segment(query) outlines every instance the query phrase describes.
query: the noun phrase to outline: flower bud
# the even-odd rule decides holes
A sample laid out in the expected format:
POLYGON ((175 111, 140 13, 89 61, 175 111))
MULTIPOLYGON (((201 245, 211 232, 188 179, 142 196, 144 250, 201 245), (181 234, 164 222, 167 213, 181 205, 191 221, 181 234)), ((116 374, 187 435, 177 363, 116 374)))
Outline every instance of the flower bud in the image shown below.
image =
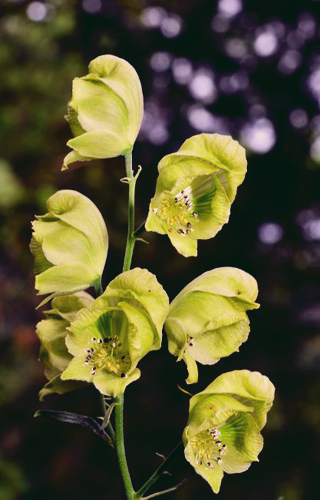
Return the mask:
POLYGON ((201 275, 184 288, 171 303, 168 316, 165 323, 165 328, 168 338, 168 346, 170 353, 185 361, 189 375, 186 383, 195 383, 198 379, 197 363, 213 365, 221 359, 239 350, 239 346, 247 339, 250 329, 246 311, 260 307, 255 301, 258 291, 256 280, 246 272, 235 268, 225 267, 209 271, 201 275))
POLYGON ((177 152, 164 157, 158 165, 159 175, 157 182, 155 195, 150 204, 149 214, 145 226, 148 231, 153 231, 163 234, 167 234, 176 250, 186 257, 197 255, 197 240, 213 238, 229 218, 230 208, 236 194, 237 186, 243 182, 247 164, 244 149, 235 141, 231 137, 217 134, 201 134, 192 137, 186 141, 177 152))
POLYGON ((35 260, 34 269, 36 276, 35 285, 39 295, 48 294, 54 294, 46 299, 41 305, 48 301, 53 296, 71 293, 85 289, 95 284, 100 280, 105 264, 108 248, 108 234, 103 218, 94 203, 82 194, 71 190, 60 190, 48 199, 47 204, 48 213, 43 216, 38 216, 36 221, 32 222, 33 232, 30 248, 35 260))
POLYGON ((208 482, 215 493, 219 492, 222 478, 224 473, 239 473, 248 469, 253 461, 258 461, 258 456, 263 446, 263 439, 260 432, 266 422, 266 416, 273 403, 274 395, 274 386, 267 377, 262 375, 258 372, 251 372, 247 370, 227 372, 219 377, 203 391, 190 399, 190 406, 188 423, 183 434, 183 440, 185 448, 185 457, 200 475, 208 482))
POLYGON ((63 169, 67 168, 70 163, 80 160, 90 160, 96 158, 110 158, 125 154, 132 149, 141 125, 143 114, 143 97, 140 80, 135 70, 127 61, 112 55, 101 55, 89 63, 89 74, 81 78, 75 78, 73 82, 72 98, 68 107, 68 114, 66 118, 75 137, 66 144, 74 150, 67 155, 64 161, 63 169))
POLYGON ((52 309, 44 313, 46 318, 38 323, 36 331, 40 341, 40 345, 39 360, 43 362, 45 368, 44 372, 46 377, 49 381, 39 393, 40 401, 48 394, 55 393, 62 394, 82 387, 83 384, 73 381, 62 381, 60 378, 61 373, 65 370, 72 358, 66 347, 65 340, 67 333, 67 329, 75 318, 77 313, 83 308, 89 307, 93 303, 93 298, 85 292, 79 292, 75 294, 57 297, 52 300, 52 309))
POLYGON ((161 331, 169 307, 167 295, 157 281, 154 275, 145 270, 138 268, 122 273, 110 283, 103 294, 95 300, 91 307, 81 311, 70 327, 66 342, 69 351, 74 357, 62 375, 62 380, 81 380, 93 383, 102 394, 114 397, 124 392, 126 386, 140 377, 140 371, 137 367, 138 362, 151 350, 159 349, 161 344, 161 331))

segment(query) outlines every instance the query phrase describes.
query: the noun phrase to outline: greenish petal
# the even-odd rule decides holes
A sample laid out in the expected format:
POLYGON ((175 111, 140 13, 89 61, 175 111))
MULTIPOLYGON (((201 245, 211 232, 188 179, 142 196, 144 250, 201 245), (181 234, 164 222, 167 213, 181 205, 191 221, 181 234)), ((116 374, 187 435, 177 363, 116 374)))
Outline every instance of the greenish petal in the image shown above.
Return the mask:
POLYGON ((176 249, 179 253, 185 257, 197 257, 197 240, 192 238, 191 236, 178 234, 177 232, 168 233, 169 238, 172 244, 176 249))
POLYGON ((67 121, 74 136, 82 135, 85 131, 80 124, 78 118, 78 113, 72 106, 70 102, 68 105, 68 109, 67 116, 66 114, 65 118, 67 121))
POLYGON ((41 389, 39 393, 39 398, 41 402, 47 396, 55 393, 60 395, 65 393, 84 388, 87 385, 83 382, 71 380, 62 381, 59 374, 51 380, 41 389))
POLYGON ((186 351, 185 351, 182 357, 183 360, 186 364, 188 372, 188 378, 186 379, 186 383, 189 384, 193 384, 198 382, 198 370, 196 362, 192 356, 186 351))
POLYGON ((42 247, 42 240, 40 236, 34 234, 31 239, 30 248, 32 255, 33 253, 34 261, 34 272, 36 275, 41 273, 53 266, 53 264, 48 260, 44 254, 42 247))
POLYGON ((251 309, 259 307, 259 305, 255 303, 258 293, 258 288, 256 280, 249 274, 239 269, 230 267, 222 267, 204 273, 191 282, 182 290, 173 303, 177 300, 179 300, 188 293, 195 291, 201 291, 232 298, 237 300, 237 302, 243 302, 247 309, 251 309))
POLYGON ((54 314, 58 314, 61 318, 70 322, 74 321, 76 316, 80 309, 89 307, 93 304, 94 300, 92 296, 85 292, 82 291, 71 295, 61 296, 57 297, 52 300, 52 311, 54 314))
POLYGON ((97 373, 94 378, 93 382, 95 386, 101 394, 107 395, 113 397, 123 393, 127 385, 135 381, 140 378, 141 374, 140 370, 136 367, 126 378, 122 378, 115 374, 111 373, 106 370, 102 370, 97 373))
POLYGON ((48 293, 68 294, 80 291, 90 287, 93 280, 90 271, 83 265, 65 263, 52 267, 35 277, 35 287, 39 295, 50 294, 48 293))
POLYGON ((61 170, 65 170, 68 169, 69 165, 72 163, 79 161, 87 161, 91 160, 91 158, 80 155, 77 151, 70 151, 72 152, 68 153, 64 159, 63 165, 61 169, 61 170))
POLYGON ((221 427, 221 439, 223 443, 227 445, 227 452, 223 456, 221 466, 226 473, 240 473, 248 469, 253 461, 258 461, 258 456, 263 447, 263 440, 258 427, 251 415, 241 413, 231 418, 230 421, 225 424, 221 427))
POLYGON ((132 148, 132 144, 130 142, 113 130, 109 131, 101 130, 94 130, 83 134, 68 141, 67 145, 78 152, 81 156, 89 157, 92 159, 112 158, 123 154, 132 148))
POLYGON ((116 297, 116 301, 135 298, 135 305, 143 307, 149 315, 157 330, 157 335, 154 341, 154 349, 160 349, 162 333, 162 328, 169 310, 169 300, 167 295, 163 288, 158 282, 155 276, 146 269, 136 268, 122 273, 109 283, 104 293, 104 297, 116 297))
POLYGON ((218 493, 220 490, 221 483, 223 476, 223 471, 218 464, 212 464, 212 467, 207 467, 205 464, 199 465, 197 463, 195 454, 190 443, 185 446, 185 456, 187 460, 194 468, 197 474, 201 475, 209 484, 212 489, 214 493, 218 493))
POLYGON ((247 164, 245 150, 240 144, 229 136, 217 134, 200 134, 190 138, 184 142, 179 151, 183 155, 193 155, 204 160, 214 165, 217 169, 216 175, 223 186, 231 202, 234 200, 238 186, 243 182, 247 168, 247 164))
POLYGON ((46 319, 38 322, 36 332, 41 342, 39 358, 45 366, 45 376, 49 379, 54 377, 65 369, 71 360, 71 356, 68 351, 65 343, 66 329, 69 325, 68 321, 53 319, 46 319))
POLYGON ((133 144, 138 134, 141 125, 143 114, 143 97, 141 85, 139 78, 134 68, 126 61, 120 58, 110 55, 102 55, 93 60, 89 65, 89 71, 99 77, 115 94, 119 95, 126 105, 128 112, 128 119, 129 127, 128 134, 133 144))
POLYGON ((223 374, 219 377, 207 387, 203 393, 224 393, 235 394, 237 398, 245 404, 250 405, 253 409, 252 416, 258 425, 259 429, 263 428, 266 422, 266 415, 273 403, 275 390, 274 386, 267 376, 262 375, 258 372, 251 372, 247 370, 237 370, 223 374))
POLYGON ((61 377, 61 381, 70 380, 78 380, 90 383, 92 383, 94 375, 91 372, 91 367, 85 365, 83 358, 79 357, 74 357, 70 362, 67 368, 62 372, 61 377))

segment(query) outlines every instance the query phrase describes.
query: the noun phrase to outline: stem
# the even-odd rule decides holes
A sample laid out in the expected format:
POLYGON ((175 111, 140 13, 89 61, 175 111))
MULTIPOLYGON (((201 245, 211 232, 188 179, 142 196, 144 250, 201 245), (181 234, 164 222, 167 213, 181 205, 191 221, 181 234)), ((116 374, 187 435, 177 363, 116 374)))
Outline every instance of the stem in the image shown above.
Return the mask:
MULTIPOLYGON (((136 494, 136 500, 140 499, 143 495, 157 480, 163 474, 165 469, 169 464, 171 462, 176 458, 176 456, 183 444, 181 441, 171 452, 165 460, 160 466, 140 489, 136 494)), ((176 489, 180 484, 177 486, 173 488, 176 489)))
POLYGON ((134 490, 132 484, 130 475, 126 459, 124 443, 123 422, 123 411, 124 399, 123 394, 116 396, 115 401, 115 431, 116 429, 115 438, 115 446, 117 454, 120 469, 122 476, 127 497, 128 500, 134 500, 134 490))
MULTIPOLYGON (((109 420, 107 427, 106 427, 110 436, 114 445, 115 442, 115 434, 111 421, 109 420)), ((104 412, 104 416, 106 416, 107 410, 106 403, 103 395, 101 395, 101 400, 104 412)))
POLYGON ((165 490, 160 491, 143 498, 142 500, 145 500, 157 497, 173 491, 177 489, 188 482, 194 475, 194 473, 191 473, 190 475, 185 478, 175 486, 165 490))
POLYGON ((134 229, 135 215, 134 211, 135 203, 135 189, 136 179, 140 171, 139 169, 137 176, 134 176, 132 166, 132 151, 131 151, 125 155, 126 177, 129 187, 128 214, 128 228, 127 237, 126 248, 123 267, 123 271, 127 271, 131 268, 131 263, 135 242, 134 229))

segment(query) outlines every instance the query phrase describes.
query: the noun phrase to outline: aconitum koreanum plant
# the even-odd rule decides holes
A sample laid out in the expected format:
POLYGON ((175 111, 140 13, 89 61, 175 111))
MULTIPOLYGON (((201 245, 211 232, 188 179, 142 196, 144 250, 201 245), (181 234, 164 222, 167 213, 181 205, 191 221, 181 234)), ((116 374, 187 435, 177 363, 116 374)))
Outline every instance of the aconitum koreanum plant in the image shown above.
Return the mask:
POLYGON ((128 228, 123 270, 104 289, 101 281, 108 250, 108 234, 103 217, 93 202, 77 191, 67 190, 58 191, 47 200, 47 213, 34 220, 30 249, 34 257, 35 285, 39 295, 48 295, 39 306, 52 302, 37 326, 40 348, 39 358, 43 363, 47 382, 39 394, 41 400, 53 393, 62 394, 92 384, 101 396, 104 415, 95 417, 62 411, 39 410, 36 414, 89 428, 115 449, 127 500, 147 499, 166 494, 180 487, 191 478, 193 473, 176 485, 150 495, 146 493, 181 451, 194 470, 208 482, 214 493, 218 493, 223 475, 243 472, 256 460, 263 446, 261 432, 274 397, 274 387, 266 376, 246 370, 233 371, 221 375, 201 392, 192 396, 182 440, 145 484, 135 491, 126 460, 123 429, 124 393, 128 385, 138 380, 141 374, 138 362, 150 352, 161 348, 163 328, 167 334, 169 352, 186 363, 188 373, 187 384, 193 384, 199 380, 198 364, 212 365, 237 351, 248 338, 250 327, 247 312, 260 307, 256 302, 258 291, 256 280, 246 272, 232 267, 224 267, 207 271, 187 285, 170 304, 166 292, 152 273, 139 267, 131 270, 131 261, 136 241, 144 230, 167 235, 177 251, 184 257, 197 256, 197 241, 213 238, 228 220, 238 186, 243 182, 247 167, 245 151, 232 137, 216 134, 200 134, 187 139, 177 152, 168 155, 159 161, 156 188, 145 223, 135 230, 135 186, 142 167, 134 174, 132 166, 132 150, 143 118, 143 96, 138 75, 129 63, 115 56, 103 55, 90 62, 88 75, 74 79, 71 101, 68 106, 67 120, 74 136, 68 143, 72 150, 64 159, 63 170, 77 160, 105 159, 121 155, 125 157, 126 175, 118 174, 122 181, 128 184, 128 228), (94 287, 95 297, 85 291, 94 287))

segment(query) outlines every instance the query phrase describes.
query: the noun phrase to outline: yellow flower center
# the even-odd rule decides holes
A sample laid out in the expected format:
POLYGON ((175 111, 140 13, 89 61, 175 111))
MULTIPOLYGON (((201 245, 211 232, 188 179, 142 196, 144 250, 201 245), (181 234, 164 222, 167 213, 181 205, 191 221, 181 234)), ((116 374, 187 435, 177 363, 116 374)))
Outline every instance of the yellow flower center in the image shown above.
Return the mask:
POLYGON ((122 377, 127 377, 126 373, 130 368, 131 363, 129 353, 124 351, 122 343, 116 334, 112 337, 100 337, 98 338, 92 337, 90 345, 86 349, 85 366, 90 366, 92 375, 94 375, 97 369, 105 369, 110 372, 113 372, 122 377))
POLYGON ((207 468, 214 468, 217 464, 221 465, 223 460, 223 456, 227 451, 227 447, 221 440, 221 433, 217 427, 213 427, 203 431, 199 432, 191 441, 191 445, 194 452, 195 460, 197 465, 206 467, 207 468))

